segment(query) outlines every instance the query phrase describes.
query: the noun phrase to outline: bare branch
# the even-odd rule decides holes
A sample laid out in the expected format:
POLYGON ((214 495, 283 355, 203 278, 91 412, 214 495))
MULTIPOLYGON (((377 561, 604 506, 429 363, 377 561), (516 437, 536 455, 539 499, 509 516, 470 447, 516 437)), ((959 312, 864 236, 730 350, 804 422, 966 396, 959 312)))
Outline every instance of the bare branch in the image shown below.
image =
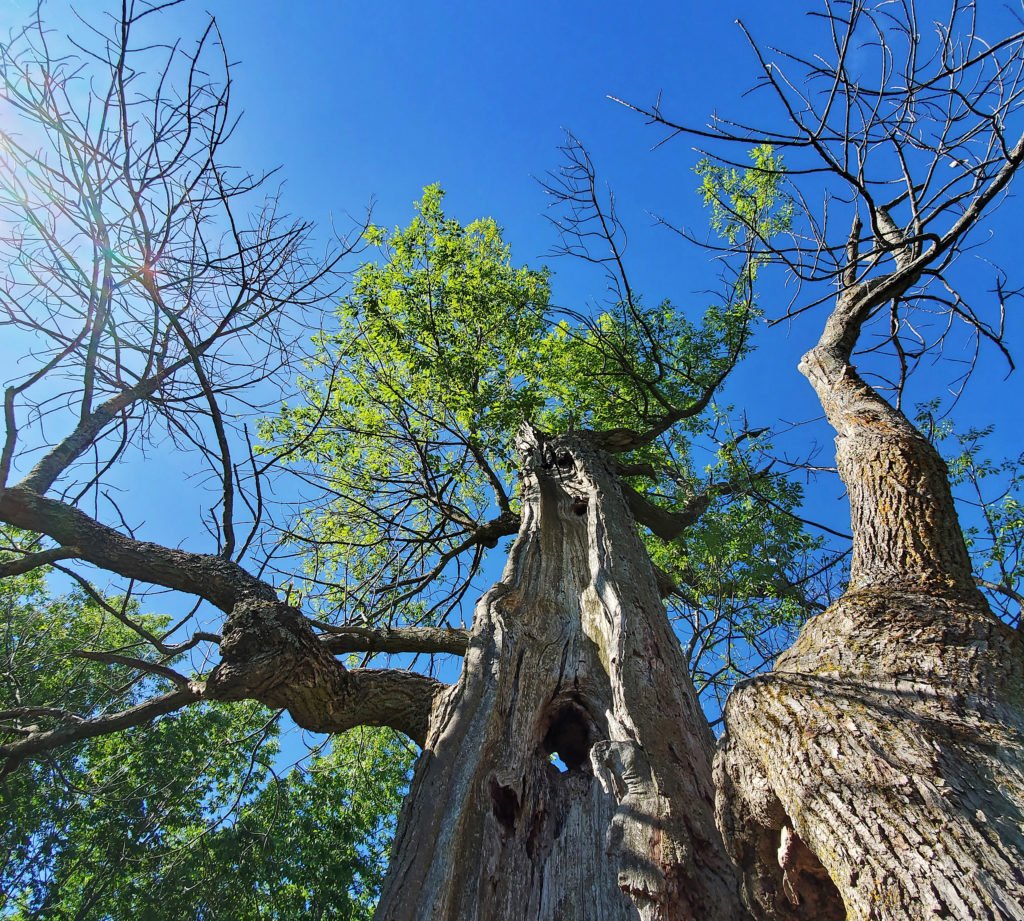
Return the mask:
POLYGON ((108 734, 151 722, 155 718, 166 715, 200 699, 202 695, 201 686, 195 685, 150 700, 123 711, 87 720, 80 721, 72 719, 68 724, 55 729, 30 733, 27 737, 7 744, 0 745, 0 758, 5 759, 0 776, 8 774, 26 759, 39 757, 49 752, 76 742, 108 734))
POLYGON ((0 494, 0 519, 21 528, 48 535, 78 558, 128 578, 179 590, 204 598, 225 612, 229 612, 241 597, 275 599, 275 593, 272 587, 252 576, 238 565, 214 556, 171 549, 154 543, 132 539, 88 516, 78 509, 19 487, 11 487, 0 494))
POLYGON ((73 552, 63 548, 53 548, 45 550, 26 554, 20 558, 0 563, 0 578, 11 577, 25 573, 42 566, 48 565, 74 556, 73 552))

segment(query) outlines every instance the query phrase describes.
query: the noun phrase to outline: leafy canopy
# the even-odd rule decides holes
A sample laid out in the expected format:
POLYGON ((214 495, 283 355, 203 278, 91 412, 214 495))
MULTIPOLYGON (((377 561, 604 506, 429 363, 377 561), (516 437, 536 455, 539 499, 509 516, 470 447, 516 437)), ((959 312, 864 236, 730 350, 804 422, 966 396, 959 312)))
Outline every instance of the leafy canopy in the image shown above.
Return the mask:
MULTIPOLYGON (((430 185, 406 228, 369 227, 365 235, 379 258, 362 266, 338 311, 336 328, 316 336, 316 356, 300 383, 303 399, 262 424, 263 451, 280 453, 312 485, 290 542, 304 562, 311 604, 325 619, 443 623, 459 607, 491 547, 517 530, 515 432, 526 418, 549 430, 647 428, 673 418, 660 435, 620 459, 652 471, 627 481, 665 509, 682 512, 706 498, 707 512, 672 542, 646 535, 651 557, 680 587, 670 606, 698 683, 718 693, 769 656, 777 629, 797 622, 806 610, 787 578, 814 545, 791 512, 800 502, 800 489, 757 468, 764 435, 738 436, 710 395, 748 349, 757 311, 752 285, 757 259, 752 254, 722 298, 694 318, 666 300, 651 308, 632 295, 592 316, 560 314, 550 306, 549 272, 516 265, 494 219, 461 224, 444 213, 442 189, 430 185)), ((257 705, 197 706, 143 728, 79 744, 46 763, 34 763, 6 780, 3 790, 4 916, 284 919, 370 917, 413 754, 390 732, 362 731, 334 739, 321 753, 280 777, 281 747, 274 715, 257 705)), ((12 676, 2 708, 62 706, 88 717, 113 702, 122 707, 161 691, 161 680, 74 656, 81 648, 140 654, 137 635, 111 614, 118 599, 103 604, 77 591, 54 595, 40 569, 1 586, 12 676)), ((706 173, 701 181, 773 232, 786 224, 762 169, 757 176, 706 173)), ((169 620, 131 609, 131 620, 158 634, 169 620)))
MULTIPOLYGON (((290 921, 312 917, 344 919, 371 918, 384 872, 396 814, 412 762, 410 747, 389 730, 359 730, 337 738, 311 759, 279 776, 282 759, 276 716, 261 705, 248 703, 194 706, 136 728, 65 747, 45 761, 28 761, 0 781, 0 918, 27 919, 230 919, 234 921, 290 921)), ((139 636, 112 615, 119 599, 93 599, 79 590, 54 595, 42 568, 0 580, 4 673, 0 688, 0 738, 12 740, 25 725, 45 718, 45 709, 59 707, 85 717, 131 705, 162 690, 160 678, 139 679, 133 669, 80 657, 80 650, 139 654, 139 636)), ((166 626, 167 617, 130 611, 132 621, 156 632, 166 626)), ((16 543, 24 536, 4 530, 5 544, 16 543)))
MULTIPOLYGON (((445 214, 441 187, 427 186, 408 227, 369 227, 366 237, 378 256, 358 271, 352 293, 338 307, 337 328, 316 337, 316 358, 300 383, 304 399, 263 424, 264 450, 282 452, 307 481, 328 484, 319 494, 312 490, 289 540, 306 561, 306 591, 325 620, 442 624, 460 608, 490 546, 517 530, 515 434, 526 419, 549 431, 664 428, 663 434, 624 456, 624 463, 649 465, 654 478, 631 478, 631 484, 667 509, 683 512, 706 491, 712 518, 670 545, 648 537, 658 565, 687 586, 685 605, 714 609, 713 617, 680 616, 685 635, 745 616, 750 640, 801 615, 801 595, 787 590, 786 569, 813 545, 790 512, 800 502, 799 488, 756 470, 752 456, 766 447, 763 439, 715 441, 724 420, 711 396, 732 367, 749 349, 758 312, 753 290, 759 239, 788 227, 791 206, 781 197, 782 164, 768 149, 757 149, 750 170, 732 175, 705 167, 701 184, 709 201, 724 202, 759 224, 750 238, 749 255, 719 301, 708 305, 696 318, 667 301, 650 306, 631 294, 592 316, 557 311, 549 304, 549 272, 515 265, 496 221, 484 218, 464 225, 445 214), (691 457, 693 443, 701 443, 711 461, 698 465, 691 457), (756 617, 748 612, 753 596, 769 601, 756 617)), ((722 223, 721 232, 735 236, 742 231, 722 223)))
MULTIPOLYGON (((328 610, 340 604, 356 607, 355 615, 367 616, 386 585, 396 585, 391 599, 403 597, 399 587, 458 550, 492 506, 510 508, 511 439, 523 418, 533 415, 543 399, 532 374, 536 345, 545 328, 549 293, 547 272, 514 267, 497 224, 488 218, 464 226, 444 214, 440 187, 427 187, 409 227, 389 232, 373 225, 366 238, 382 254, 380 263, 366 263, 356 275, 353 293, 339 305, 337 329, 316 337, 316 358, 300 385, 305 400, 263 424, 262 438, 284 446, 293 465, 307 467, 329 490, 306 508, 293 538, 308 557, 312 588, 321 585, 328 610), (353 585, 365 594, 354 598, 353 585)), ((439 615, 419 607, 403 609, 406 621, 437 620, 439 615)))

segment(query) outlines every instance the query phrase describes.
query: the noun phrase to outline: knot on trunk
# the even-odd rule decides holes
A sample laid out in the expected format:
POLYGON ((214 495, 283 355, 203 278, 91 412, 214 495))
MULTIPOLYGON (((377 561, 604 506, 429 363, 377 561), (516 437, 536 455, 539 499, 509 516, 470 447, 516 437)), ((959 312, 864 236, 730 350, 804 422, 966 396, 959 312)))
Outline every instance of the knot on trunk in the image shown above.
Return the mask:
POLYGON ((517 434, 516 447, 519 452, 522 472, 540 472, 555 476, 561 481, 571 481, 582 476, 590 481, 585 472, 598 463, 603 469, 615 473, 615 464, 596 442, 598 433, 584 431, 553 436, 542 431, 529 423, 525 423, 517 434))
POLYGON ((225 624, 220 645, 222 660, 212 673, 207 683, 210 696, 224 700, 252 698, 276 707, 288 707, 290 695, 285 690, 296 684, 320 684, 325 670, 343 673, 343 668, 318 641, 304 618, 293 608, 281 602, 247 598, 235 604, 225 624))

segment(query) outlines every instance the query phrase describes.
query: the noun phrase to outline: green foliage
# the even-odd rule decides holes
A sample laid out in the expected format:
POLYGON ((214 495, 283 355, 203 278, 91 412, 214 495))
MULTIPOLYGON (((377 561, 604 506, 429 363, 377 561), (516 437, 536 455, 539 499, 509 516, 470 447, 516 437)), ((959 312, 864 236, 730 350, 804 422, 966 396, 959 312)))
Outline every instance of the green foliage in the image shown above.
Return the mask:
POLYGON ((971 555, 974 572, 994 611, 1008 623, 1021 626, 1024 603, 1024 454, 996 461, 989 456, 989 442, 995 430, 991 427, 971 428, 964 432, 957 432, 953 420, 939 417, 940 404, 937 400, 918 406, 916 423, 945 456, 966 542, 971 555))
MULTIPOLYGON (((44 568, 38 568, 22 575, 0 579, 0 607, 4 665, 3 682, 0 686, 0 709, 61 707, 87 719, 113 703, 129 707, 147 696, 158 684, 151 680, 137 682, 133 669, 120 665, 106 665, 74 655, 78 651, 126 653, 143 660, 156 660, 155 652, 140 641, 140 636, 77 587, 63 596, 51 597, 44 568)), ((140 615, 135 607, 113 598, 108 603, 154 634, 162 631, 170 621, 166 616, 140 615)), ((0 531, 4 545, 24 544, 24 535, 4 526, 0 531)), ((11 741, 17 735, 0 728, 2 741, 11 741)), ((12 556, 0 551, 0 562, 12 556)))
MULTIPOLYGON (((269 716, 251 704, 229 707, 192 709, 141 728, 99 738, 63 752, 53 761, 27 764, 6 779, 2 793, 5 814, 15 820, 4 822, 3 839, 11 848, 3 871, 4 891, 11 895, 5 910, 11 918, 64 918, 190 917, 189 913, 158 915, 175 888, 163 886, 180 865, 191 862, 220 815, 230 812, 265 780, 275 748, 252 730, 269 716)), ((174 898, 178 904, 198 896, 194 881, 174 898)))
MULTIPOLYGON (((358 271, 352 296, 346 299, 339 314, 344 331, 330 340, 342 349, 350 375, 362 381, 375 380, 385 385, 388 411, 397 416, 402 404, 414 406, 421 435, 428 437, 444 424, 468 433, 499 438, 534 408, 537 398, 536 388, 521 384, 534 343, 544 327, 549 292, 546 272, 512 267, 509 250, 494 219, 480 219, 464 227, 443 213, 443 191, 432 184, 415 207, 419 214, 407 228, 388 232, 372 226, 366 236, 385 256, 384 264, 367 263, 358 271)), ((340 404, 362 409, 360 396, 340 385, 337 391, 340 404)), ((357 425, 363 420, 355 414, 351 421, 357 425)))
MULTIPOLYGON (((785 170, 782 159, 769 144, 753 147, 748 153, 753 165, 742 170, 722 165, 708 158, 700 160, 695 170, 701 180, 699 192, 705 204, 711 207, 710 226, 731 246, 746 239, 765 243, 773 237, 789 230, 795 211, 793 199, 784 192, 785 170)), ((762 263, 760 259, 755 259, 753 268, 762 263)))
POLYGON ((599 315, 595 320, 574 324, 563 321, 555 324, 538 344, 535 375, 547 402, 539 418, 540 427, 550 430, 633 428, 641 431, 676 407, 688 407, 701 399, 705 391, 713 387, 746 349, 752 313, 747 303, 708 307, 699 325, 691 322, 667 300, 654 309, 638 304, 622 304, 599 315))
MULTIPOLYGON (((728 169, 703 159, 697 166, 703 200, 712 207, 711 225, 735 250, 739 258, 721 301, 707 306, 698 324, 668 301, 650 308, 628 291, 625 299, 595 318, 573 324, 563 321, 553 326, 541 342, 536 373, 546 400, 542 425, 556 431, 584 427, 603 429, 622 427, 642 429, 659 416, 697 403, 709 388, 715 388, 750 348, 751 325, 760 318, 753 285, 769 239, 789 230, 795 208, 783 189, 785 174, 781 158, 765 145, 750 150, 752 165, 744 170, 728 169)), ((695 431, 708 424, 706 418, 692 424, 695 431)))
POLYGON ((664 455, 656 462, 666 473, 658 487, 659 504, 680 512, 702 494, 711 497, 706 511, 675 540, 669 543, 644 535, 650 559, 678 585, 680 593, 667 599, 669 612, 688 658, 691 674, 710 716, 719 713, 729 690, 737 681, 761 671, 790 643, 809 615, 829 600, 834 589, 817 577, 825 550, 823 541, 809 534, 798 514, 803 496, 800 484, 773 473, 764 459, 772 450, 766 432, 740 438, 722 418, 716 429, 703 435, 719 445, 700 473, 685 451, 692 451, 686 433, 674 432, 660 442, 664 455))
MULTIPOLYGON (((810 576, 819 568, 823 542, 810 536, 796 514, 802 500, 801 486, 757 467, 771 446, 763 434, 749 439, 729 430, 728 414, 712 402, 701 412, 678 421, 656 441, 623 457, 623 463, 645 463, 659 473, 656 485, 636 477, 631 484, 671 511, 684 511, 703 493, 715 494, 706 512, 675 541, 665 543, 648 534, 645 538, 651 559, 681 587, 681 596, 668 601, 698 689, 720 702, 736 680, 761 670, 790 641, 826 587, 810 576), (698 466, 693 457, 695 445, 711 451, 711 463, 698 466)), ((548 398, 539 424, 548 430, 630 428, 642 431, 660 416, 698 404, 752 348, 751 327, 760 318, 754 284, 768 240, 790 229, 795 207, 784 191, 785 174, 781 159, 767 145, 750 150, 752 165, 744 170, 720 167, 704 159, 697 167, 703 200, 712 207, 711 224, 739 257, 720 303, 710 304, 697 324, 668 301, 650 309, 633 297, 587 322, 556 324, 541 342, 537 375, 548 398)))
MULTIPOLYGON (((374 588, 413 576, 459 545, 493 505, 505 502, 513 477, 511 440, 523 419, 533 415, 542 400, 537 383, 529 378, 538 340, 545 328, 548 294, 547 272, 514 267, 497 223, 487 218, 463 226, 442 211, 443 192, 437 185, 426 188, 413 222, 405 229, 369 228, 367 238, 380 252, 382 262, 365 264, 357 274, 353 292, 338 308, 338 330, 317 337, 317 360, 301 383, 306 403, 286 408, 260 431, 265 440, 288 445, 292 464, 309 463, 331 486, 332 496, 325 506, 307 508, 299 538, 318 550, 315 572, 321 580, 374 588)), ((407 620, 417 621, 427 616, 416 606, 404 611, 407 620)), ((346 600, 344 592, 326 594, 330 604, 346 600)))
MULTIPOLYGON (((198 869, 225 881, 206 896, 211 906, 201 915, 254 921, 309 918, 371 919, 386 868, 395 821, 415 754, 393 731, 363 728, 335 739, 325 753, 290 772, 284 780, 268 785, 230 828, 216 834, 206 846, 202 868, 184 868, 177 878, 184 885, 198 869)), ((182 916, 166 912, 167 921, 182 916)))
MULTIPOLYGON (((254 703, 194 706, 144 726, 63 748, 45 761, 28 761, 0 781, 0 917, 15 919, 111 919, 266 921, 314 917, 344 919, 371 918, 413 753, 390 731, 362 730, 335 739, 327 749, 280 778, 276 774, 282 759, 275 714, 254 703)), ((126 707, 162 689, 156 680, 136 680, 129 669, 75 657, 75 649, 135 651, 138 636, 80 591, 51 596, 43 569, 21 575, 0 580, 0 609, 3 615, 4 682, 0 687, 0 710, 53 707, 90 717, 106 706, 126 707)), ((29 718, 0 717, 4 740, 12 739, 29 718)), ((167 619, 132 611, 132 619, 158 631, 167 619)))
POLYGON ((343 919, 372 918, 412 753, 390 731, 358 730, 338 739, 323 753, 278 779, 272 774, 277 750, 266 714, 250 704, 230 707, 198 708, 146 727, 87 744, 56 770, 34 766, 7 779, 2 806, 33 830, 17 842, 5 863, 4 890, 12 894, 0 916, 21 919, 110 919, 280 921, 313 917, 343 919))
POLYGON ((792 585, 803 552, 818 550, 793 513, 802 499, 798 487, 756 471, 756 456, 767 448, 762 439, 717 447, 714 434, 724 422, 711 400, 715 388, 749 349, 752 325, 759 318, 752 284, 764 240, 788 228, 793 209, 782 193, 782 162, 767 149, 758 147, 746 172, 700 167, 706 199, 715 203, 719 230, 745 242, 735 274, 720 303, 710 304, 696 321, 667 301, 650 308, 631 293, 595 317, 556 320, 548 314, 548 273, 515 266, 494 220, 479 220, 465 226, 444 214, 442 190, 428 186, 408 227, 366 232, 380 259, 359 269, 352 294, 339 306, 337 330, 317 337, 318 358, 301 384, 306 402, 285 408, 260 431, 270 450, 281 451, 312 480, 325 477, 331 487, 326 502, 308 505, 292 537, 307 553, 309 583, 322 617, 392 622, 439 622, 458 605, 484 553, 472 538, 479 525, 516 506, 514 434, 526 418, 548 431, 665 428, 664 434, 621 460, 651 465, 657 480, 635 479, 632 484, 663 506, 682 511, 705 490, 716 491, 708 516, 670 546, 649 537, 649 548, 659 565, 685 586, 685 611, 678 610, 681 636, 694 646, 693 665, 702 682, 719 690, 778 651, 768 639, 806 615, 803 592, 792 585), (714 458, 701 470, 691 458, 692 444, 710 445, 714 458), (742 234, 736 222, 752 222, 742 234))

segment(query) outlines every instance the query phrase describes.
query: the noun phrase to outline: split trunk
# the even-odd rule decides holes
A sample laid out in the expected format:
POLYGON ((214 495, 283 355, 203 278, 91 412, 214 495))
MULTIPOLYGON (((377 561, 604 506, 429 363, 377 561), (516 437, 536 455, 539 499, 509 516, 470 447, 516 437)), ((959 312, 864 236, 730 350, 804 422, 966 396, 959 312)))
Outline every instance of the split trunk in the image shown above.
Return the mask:
POLYGON ((523 435, 522 525, 502 578, 479 602, 461 679, 437 705, 401 821, 378 918, 390 921, 518 921, 739 919, 748 917, 739 901, 737 881, 714 820, 711 762, 714 744, 659 596, 655 575, 608 459, 579 435, 549 439, 534 431, 523 435))

